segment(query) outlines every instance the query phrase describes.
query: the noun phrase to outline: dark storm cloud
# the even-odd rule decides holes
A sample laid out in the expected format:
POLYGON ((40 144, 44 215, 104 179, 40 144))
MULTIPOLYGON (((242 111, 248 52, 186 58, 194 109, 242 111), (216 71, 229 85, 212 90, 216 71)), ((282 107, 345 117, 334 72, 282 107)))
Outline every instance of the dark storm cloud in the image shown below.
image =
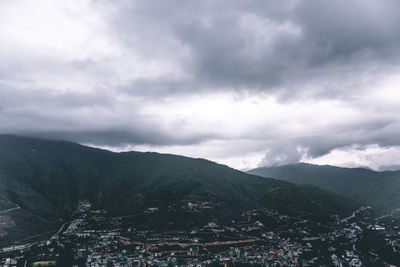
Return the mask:
MULTIPOLYGON (((400 26, 400 20, 398 14, 400 10, 400 3, 388 0, 382 1, 342 1, 329 2, 312 0, 273 3, 269 1, 263 2, 244 1, 239 3, 227 1, 217 2, 174 2, 168 1, 133 4, 122 11, 120 22, 117 29, 128 36, 137 35, 154 44, 140 48, 150 57, 156 47, 158 52, 164 50, 156 44, 166 45, 164 41, 172 35, 183 48, 189 49, 191 56, 182 60, 182 64, 187 67, 192 78, 192 89, 202 90, 227 88, 239 90, 243 88, 264 91, 279 91, 289 88, 292 94, 303 93, 298 85, 313 83, 321 83, 321 87, 315 90, 317 95, 350 94, 349 90, 356 90, 358 85, 362 85, 356 76, 369 71, 375 71, 374 66, 389 68, 398 63, 400 38, 396 31, 400 26), (325 83, 330 76, 340 79, 351 80, 343 89, 339 82, 325 83)), ((181 86, 176 86, 178 93, 181 86)))

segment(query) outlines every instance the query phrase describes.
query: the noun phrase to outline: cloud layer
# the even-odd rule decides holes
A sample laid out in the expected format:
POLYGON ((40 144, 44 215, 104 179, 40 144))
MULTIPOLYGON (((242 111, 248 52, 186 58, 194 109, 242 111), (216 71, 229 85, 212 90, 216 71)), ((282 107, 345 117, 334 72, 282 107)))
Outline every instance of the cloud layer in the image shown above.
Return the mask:
POLYGON ((367 165, 376 168, 400 164, 394 157, 379 157, 386 159, 376 164, 372 158, 379 153, 400 154, 400 92, 400 38, 396 31, 400 26, 400 2, 393 0, 316 1, 200 1, 113 1, 105 0, 61 1, 39 0, 34 2, 21 0, 5 0, 0 3, 0 132, 30 135, 67 140, 115 149, 153 150, 208 158, 240 168, 308 161, 318 163, 367 165))

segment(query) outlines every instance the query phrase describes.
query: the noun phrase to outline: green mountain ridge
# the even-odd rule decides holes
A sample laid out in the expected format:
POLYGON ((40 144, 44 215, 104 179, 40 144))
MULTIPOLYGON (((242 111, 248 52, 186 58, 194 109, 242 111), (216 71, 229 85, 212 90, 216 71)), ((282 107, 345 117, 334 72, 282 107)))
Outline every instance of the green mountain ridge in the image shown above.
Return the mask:
POLYGON ((400 171, 385 171, 379 172, 364 168, 345 168, 326 165, 315 165, 303 163, 273 167, 264 167, 251 170, 247 173, 258 175, 265 177, 271 177, 298 184, 307 184, 316 186, 322 189, 330 191, 340 195, 345 196, 365 204, 369 205, 377 211, 384 213, 400 208, 400 171))
POLYGON ((287 182, 248 174, 207 160, 189 158, 181 156, 146 152, 131 152, 117 153, 63 141, 52 141, 8 135, 0 135, 0 220, 7 222, 0 225, 0 246, 38 234, 55 230, 73 211, 79 199, 87 199, 97 208, 103 208, 116 215, 125 215, 141 213, 150 207, 157 207, 162 211, 183 201, 212 201, 218 204, 219 210, 214 215, 228 218, 246 209, 263 208, 274 209, 289 215, 301 213, 319 220, 326 220, 335 215, 344 216, 349 214, 359 205, 355 202, 312 186, 291 184, 287 182), (14 210, 1 214, 10 208, 14 210))

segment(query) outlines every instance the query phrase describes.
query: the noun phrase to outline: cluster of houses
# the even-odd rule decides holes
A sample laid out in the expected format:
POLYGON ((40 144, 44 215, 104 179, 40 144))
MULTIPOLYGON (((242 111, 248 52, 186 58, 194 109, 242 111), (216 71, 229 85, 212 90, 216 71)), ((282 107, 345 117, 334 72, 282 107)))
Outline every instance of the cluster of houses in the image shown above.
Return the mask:
MULTIPOLYGON (((12 267, 27 261, 28 256, 38 262, 69 258, 74 265, 95 267, 106 266, 204 266, 215 264, 233 266, 237 264, 272 266, 313 266, 317 265, 342 266, 363 266, 363 259, 357 245, 365 229, 386 233, 385 240, 395 251, 400 242, 400 235, 395 222, 391 224, 371 219, 368 215, 368 208, 363 208, 344 220, 338 218, 329 224, 323 224, 301 217, 291 217, 272 210, 253 210, 244 212, 235 220, 224 222, 212 219, 203 225, 187 229, 170 230, 161 232, 153 229, 138 229, 124 222, 124 218, 109 216, 105 210, 92 210, 89 202, 82 202, 78 207, 73 220, 64 226, 47 241, 39 243, 35 246, 11 246, 0 251, 0 266, 12 267)), ((212 203, 188 201, 180 207, 196 213, 215 208, 212 203)), ((143 210, 146 216, 156 216, 160 210, 157 206, 143 210)), ((380 256, 371 254, 374 258, 380 256)))

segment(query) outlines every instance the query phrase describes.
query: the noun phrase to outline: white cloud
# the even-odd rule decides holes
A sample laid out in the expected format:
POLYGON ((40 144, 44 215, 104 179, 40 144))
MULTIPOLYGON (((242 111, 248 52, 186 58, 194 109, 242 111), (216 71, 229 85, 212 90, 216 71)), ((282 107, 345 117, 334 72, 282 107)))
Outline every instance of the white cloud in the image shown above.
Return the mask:
POLYGON ((346 147, 334 149, 329 153, 325 155, 315 158, 302 161, 315 164, 323 164, 340 166, 345 167, 368 167, 377 170, 385 169, 391 166, 396 167, 393 169, 400 169, 400 146, 381 147, 375 144, 370 145, 362 146, 353 145, 346 147))

